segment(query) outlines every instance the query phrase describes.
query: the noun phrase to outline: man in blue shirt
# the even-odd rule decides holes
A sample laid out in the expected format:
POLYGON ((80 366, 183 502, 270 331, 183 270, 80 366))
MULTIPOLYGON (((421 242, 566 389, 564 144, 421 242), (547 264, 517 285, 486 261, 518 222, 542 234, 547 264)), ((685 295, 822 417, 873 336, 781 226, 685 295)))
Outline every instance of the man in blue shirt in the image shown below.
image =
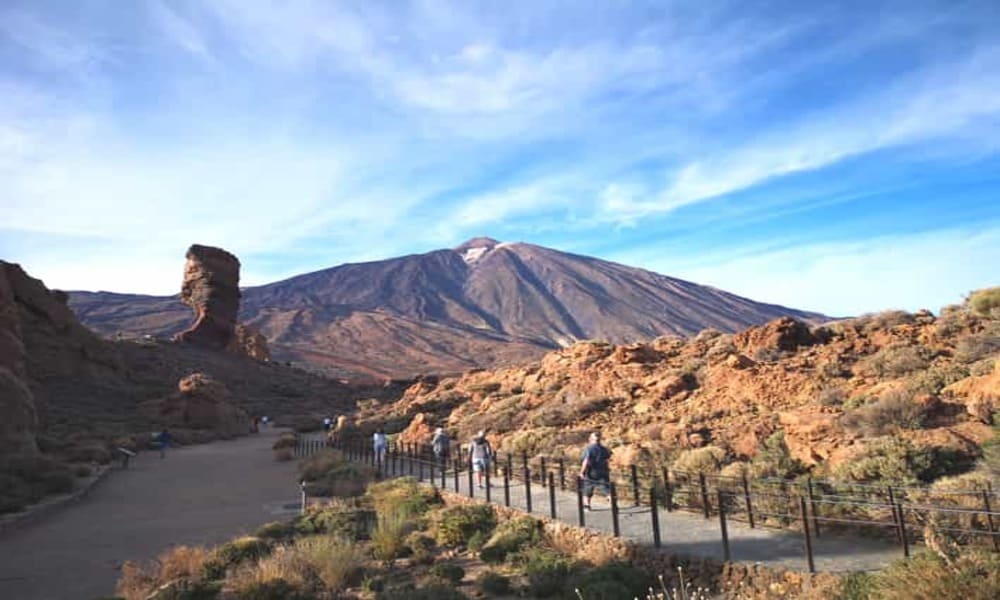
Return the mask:
POLYGON ((583 451, 581 468, 579 476, 582 481, 585 499, 584 509, 591 510, 591 502, 595 489, 600 488, 605 495, 610 495, 610 469, 609 462, 612 452, 601 444, 601 435, 598 431, 590 434, 590 443, 583 451))

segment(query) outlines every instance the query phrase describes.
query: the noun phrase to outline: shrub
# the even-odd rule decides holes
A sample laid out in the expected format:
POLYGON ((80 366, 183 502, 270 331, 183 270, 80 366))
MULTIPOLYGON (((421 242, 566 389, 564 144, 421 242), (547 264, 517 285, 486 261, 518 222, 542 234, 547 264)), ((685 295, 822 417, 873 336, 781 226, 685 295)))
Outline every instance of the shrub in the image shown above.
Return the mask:
POLYGON ((372 552, 374 557, 387 565, 391 565, 394 560, 400 556, 405 546, 404 538, 408 533, 406 519, 397 513, 379 514, 377 525, 371 536, 372 552))
POLYGON ((900 377, 928 367, 931 352, 923 346, 893 345, 882 349, 862 361, 861 366, 863 371, 879 378, 900 377))
POLYGON ((573 564, 567 557, 550 550, 535 548, 530 548, 517 554, 516 562, 521 568, 527 580, 527 591, 531 596, 543 598, 553 596, 565 589, 573 564))
POLYGON ((303 461, 299 467, 301 478, 307 483, 306 492, 311 496, 354 496, 363 494, 367 482, 373 478, 374 472, 370 466, 359 463, 346 462, 339 450, 324 450, 303 461))
POLYGON ((449 563, 441 563, 433 566, 430 570, 430 574, 434 577, 443 581, 456 585, 465 577, 465 571, 461 566, 449 563))
POLYGON ((420 532, 411 532, 404 541, 405 548, 411 553, 411 562, 418 564, 429 564, 433 562, 434 558, 432 551, 435 545, 434 539, 420 532))
POLYGON ((456 506, 443 509, 436 515, 435 526, 435 536, 438 543, 444 546, 455 546, 467 543, 476 532, 490 533, 496 525, 496 521, 494 513, 490 506, 482 505, 473 505, 471 506, 456 506))
POLYGON ((295 542, 294 550, 303 561, 309 565, 328 591, 339 592, 346 588, 360 574, 364 559, 361 549, 351 540, 335 535, 308 536, 295 542))
POLYGON ((201 577, 204 563, 210 558, 210 551, 203 547, 177 546, 161 554, 158 559, 160 566, 159 580, 163 582, 181 578, 196 579, 201 577))
POLYGON ((926 449, 918 449, 905 439, 896 437, 885 437, 873 441, 860 456, 840 464, 833 472, 834 478, 847 481, 860 482, 877 482, 885 484, 914 484, 923 480, 926 472, 932 467, 933 461, 932 453, 926 449))
POLYGON ((127 600, 145 600, 149 593, 154 590, 158 583, 157 576, 150 567, 127 560, 121 567, 121 574, 116 585, 116 594, 127 600))
POLYGON ((914 375, 907 383, 907 389, 914 393, 924 393, 936 396, 947 386, 969 376, 969 370, 962 366, 950 364, 938 364, 914 375))
POLYGON ((411 584, 387 589, 377 593, 374 600, 467 600, 467 596, 458 590, 445 584, 434 583, 418 588, 411 584))
POLYGON ((253 581, 236 590, 234 600, 314 600, 311 595, 282 579, 278 578, 265 581, 253 581))
POLYGON ((526 546, 536 543, 541 539, 541 523, 535 519, 524 515, 499 524, 480 552, 480 557, 484 562, 493 563, 503 562, 508 555, 519 551, 526 546))
POLYGON ((424 515, 432 506, 442 504, 441 499, 436 490, 419 485, 413 477, 407 477, 369 484, 365 495, 371 499, 377 514, 398 514, 405 519, 424 515))
POLYGON ((347 462, 340 451, 331 449, 325 449, 303 460, 299 465, 299 473, 301 478, 307 482, 317 480, 325 476, 330 472, 341 467, 347 462))
POLYGON ((491 596, 501 596, 508 595, 511 591, 511 585, 509 577, 507 577, 494 571, 487 570, 481 573, 477 580, 477 584, 480 590, 485 594, 491 596))
POLYGON ((891 390, 886 392, 875 402, 864 406, 844 415, 841 422, 848 429, 869 436, 877 436, 886 434, 899 429, 919 429, 923 424, 926 418, 925 407, 914 400, 912 392, 905 390, 891 390))
POLYGON ((254 536, 264 540, 283 540, 292 537, 295 532, 295 528, 293 524, 289 522, 270 522, 261 526, 254 532, 254 536))
POLYGON ((966 336, 958 340, 956 344, 955 359, 961 362, 967 364, 976 362, 994 355, 1000 351, 1000 336, 995 331, 990 330, 966 336))
POLYGON ((310 508, 305 514, 295 518, 292 523, 296 532, 307 534, 323 533, 339 535, 350 539, 357 540, 365 538, 369 535, 370 523, 375 521, 375 513, 369 509, 363 509, 341 505, 333 505, 320 508, 310 508))
POLYGON ((622 598, 634 598, 643 597, 651 586, 655 583, 652 577, 642 569, 624 563, 610 563, 589 570, 577 578, 572 587, 578 589, 581 595, 588 600, 616 600, 622 598))
POLYGON ((794 477, 805 472, 806 468, 801 462, 791 456, 783 431, 777 431, 769 436, 765 441, 763 447, 753 458, 750 467, 752 475, 756 477, 775 477, 785 479, 794 477))
POLYGON ((203 562, 202 574, 205 579, 212 580, 224 578, 228 568, 245 562, 254 561, 270 554, 272 547, 270 542, 251 536, 245 536, 227 543, 215 549, 211 556, 203 562))
POLYGON ((919 598, 961 598, 965 600, 991 600, 1000 597, 1000 555, 980 550, 968 550, 949 563, 937 555, 926 552, 917 555, 906 561, 899 561, 875 576, 875 590, 878 598, 888 600, 899 600, 919 598))
POLYGON ((969 306, 973 312, 981 316, 990 317, 994 317, 1000 307, 1000 287, 993 287, 975 291, 970 294, 968 302, 969 306))
POLYGON ((841 388, 837 386, 828 386, 818 390, 816 397, 817 402, 823 406, 840 407, 847 399, 846 392, 841 388))
POLYGON ((852 572, 844 577, 841 589, 836 597, 836 600, 868 600, 875 594, 875 578, 872 574, 864 572, 852 572))
POLYGON ((274 457, 276 461, 281 462, 288 462, 294 459, 294 454, 292 449, 286 448, 282 448, 274 450, 274 457))
POLYGON ((686 450, 680 453, 672 466, 673 470, 694 474, 701 473, 709 474, 717 472, 720 468, 725 458, 726 454, 724 450, 715 446, 705 446, 705 447, 686 450))
POLYGON ((281 434, 272 446, 273 450, 289 449, 290 450, 294 449, 296 442, 296 438, 294 434, 287 432, 281 434))

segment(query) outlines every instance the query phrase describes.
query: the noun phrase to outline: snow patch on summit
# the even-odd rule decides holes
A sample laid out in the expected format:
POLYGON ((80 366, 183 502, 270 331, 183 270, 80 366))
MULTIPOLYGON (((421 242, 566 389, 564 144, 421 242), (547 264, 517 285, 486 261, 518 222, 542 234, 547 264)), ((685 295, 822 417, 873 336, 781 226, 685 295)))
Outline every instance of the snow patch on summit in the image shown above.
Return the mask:
POLYGON ((482 258, 490 249, 489 247, 479 247, 475 248, 468 248, 462 255, 463 260, 468 264, 473 264, 482 258))

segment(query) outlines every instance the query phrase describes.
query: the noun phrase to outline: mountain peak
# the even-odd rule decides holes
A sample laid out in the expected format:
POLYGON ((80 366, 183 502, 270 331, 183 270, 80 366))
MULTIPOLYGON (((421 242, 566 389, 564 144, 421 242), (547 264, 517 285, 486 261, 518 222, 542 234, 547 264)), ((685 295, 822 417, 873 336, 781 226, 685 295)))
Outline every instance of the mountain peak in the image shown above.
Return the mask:
POLYGON ((474 249, 480 249, 482 248, 489 249, 496 246, 501 243, 493 238, 481 236, 482 237, 475 237, 468 240, 454 249, 457 252, 463 252, 474 249))

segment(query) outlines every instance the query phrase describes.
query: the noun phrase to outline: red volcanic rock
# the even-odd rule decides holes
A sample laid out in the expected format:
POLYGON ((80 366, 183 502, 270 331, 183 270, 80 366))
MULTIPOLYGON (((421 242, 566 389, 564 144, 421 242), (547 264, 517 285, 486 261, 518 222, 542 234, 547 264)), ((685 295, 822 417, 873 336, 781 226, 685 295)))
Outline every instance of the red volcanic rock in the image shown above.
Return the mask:
POLYGON ((34 398, 27 384, 27 376, 25 364, 25 349, 21 334, 21 328, 14 290, 9 277, 24 275, 18 266, 0 262, 0 454, 28 452, 36 451, 33 434, 37 426, 34 398))
POLYGON ((808 346, 813 344, 817 341, 806 324, 788 317, 783 317, 758 327, 752 327, 735 335, 733 341, 735 346, 742 352, 751 356, 763 350, 794 351, 801 346, 808 346))
POLYGON ((233 340, 240 301, 239 278, 240 262, 235 256, 222 249, 194 244, 188 249, 180 300, 195 311, 196 320, 188 329, 177 336, 178 340, 213 349, 224 350, 233 340))
POLYGON ((255 359, 268 362, 271 358, 267 342, 267 338, 249 326, 242 324, 236 324, 233 336, 226 348, 228 352, 248 356, 255 359))
POLYGON ((248 426, 248 417, 246 412, 231 403, 229 391, 222 383, 203 373, 195 373, 181 379, 178 383, 178 391, 170 396, 146 405, 145 410, 149 416, 168 426, 188 429, 209 430, 225 435, 240 435, 246 433, 248 426))

